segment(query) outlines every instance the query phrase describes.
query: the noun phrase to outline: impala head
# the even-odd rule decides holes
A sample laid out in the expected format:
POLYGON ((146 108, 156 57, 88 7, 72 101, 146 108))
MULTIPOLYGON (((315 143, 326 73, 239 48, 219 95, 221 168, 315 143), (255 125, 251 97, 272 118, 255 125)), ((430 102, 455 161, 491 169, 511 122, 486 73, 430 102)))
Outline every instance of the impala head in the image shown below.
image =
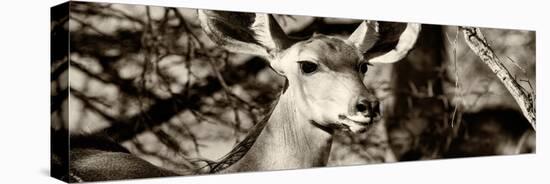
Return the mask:
POLYGON ((199 17, 202 27, 213 41, 231 51, 258 55, 269 61, 271 68, 288 79, 288 87, 283 94, 291 98, 296 107, 296 111, 316 125, 325 128, 333 128, 349 130, 353 132, 361 132, 370 124, 380 118, 380 103, 371 90, 367 89, 363 83, 363 79, 371 64, 379 63, 391 63, 401 60, 413 46, 420 30, 420 24, 403 24, 381 23, 373 21, 363 21, 357 29, 347 38, 342 38, 317 34, 308 39, 299 39, 288 37, 283 31, 274 18, 268 14, 239 13, 199 10, 199 17))

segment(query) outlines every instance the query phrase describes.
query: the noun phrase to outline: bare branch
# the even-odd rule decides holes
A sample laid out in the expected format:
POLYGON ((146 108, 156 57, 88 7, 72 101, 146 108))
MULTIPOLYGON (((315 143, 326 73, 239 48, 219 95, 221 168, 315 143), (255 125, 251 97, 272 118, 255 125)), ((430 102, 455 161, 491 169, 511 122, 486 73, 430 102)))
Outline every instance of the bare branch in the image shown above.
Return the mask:
POLYGON ((451 42, 453 58, 452 58, 454 66, 455 84, 455 97, 459 99, 457 99, 457 103, 454 108, 452 115, 451 123, 451 127, 454 128, 454 122, 455 122, 458 110, 461 106, 465 104, 463 101, 461 90, 459 72, 457 60, 457 44, 459 32, 458 27, 456 31, 455 37, 452 41, 451 40, 448 34, 446 34, 447 41, 451 42), (461 102, 463 103, 458 103, 461 102))
POLYGON ((507 69, 502 63, 488 44, 484 37, 479 28, 469 27, 460 27, 464 35, 465 40, 467 44, 475 54, 479 56, 482 61, 492 70, 508 90, 514 98, 521 109, 523 113, 526 118, 530 123, 533 129, 536 130, 536 122, 534 100, 535 97, 534 94, 529 94, 525 92, 525 89, 520 86, 507 69))

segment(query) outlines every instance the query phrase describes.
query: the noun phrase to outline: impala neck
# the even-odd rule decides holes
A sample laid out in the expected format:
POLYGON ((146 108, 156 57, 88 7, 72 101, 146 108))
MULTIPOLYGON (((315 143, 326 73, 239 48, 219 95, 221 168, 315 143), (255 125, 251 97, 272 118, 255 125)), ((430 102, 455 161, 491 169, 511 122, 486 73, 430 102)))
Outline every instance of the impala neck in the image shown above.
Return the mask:
POLYGON ((330 133, 310 123, 300 112, 298 108, 295 104, 295 98, 289 89, 287 92, 281 96, 267 123, 253 145, 243 158, 225 170, 225 172, 256 171, 305 168, 321 166, 325 166, 330 152, 332 137, 330 133))

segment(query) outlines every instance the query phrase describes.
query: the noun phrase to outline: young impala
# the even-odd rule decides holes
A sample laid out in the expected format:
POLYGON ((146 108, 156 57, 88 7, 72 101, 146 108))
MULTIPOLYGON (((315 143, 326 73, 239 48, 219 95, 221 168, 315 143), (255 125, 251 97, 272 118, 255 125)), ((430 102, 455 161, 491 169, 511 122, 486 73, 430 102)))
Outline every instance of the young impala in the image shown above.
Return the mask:
MULTIPOLYGON (((272 15, 266 14, 237 13, 205 10, 199 10, 198 14, 203 28, 209 37, 217 44, 233 52, 252 54, 265 58, 275 72, 286 78, 286 84, 275 106, 262 122, 257 124, 248 136, 217 164, 212 165, 211 172, 259 171, 316 167, 326 165, 330 151, 333 132, 337 130, 350 131, 354 133, 364 132, 372 123, 380 118, 380 105, 373 93, 366 88, 362 81, 364 76, 371 64, 396 62, 402 59, 414 45, 420 30, 420 24, 391 23, 371 21, 364 21, 346 40, 339 37, 316 34, 308 39, 291 38, 285 34, 272 15)), ((111 167, 121 167, 116 171, 127 170, 152 170, 163 173, 149 164, 133 164, 111 160, 111 167), (139 167, 128 169, 123 167, 139 167)), ((87 176, 85 172, 79 172, 81 180, 105 180, 114 178, 94 178, 98 176, 87 176)), ((71 170, 78 170, 79 165, 73 165, 71 170)))

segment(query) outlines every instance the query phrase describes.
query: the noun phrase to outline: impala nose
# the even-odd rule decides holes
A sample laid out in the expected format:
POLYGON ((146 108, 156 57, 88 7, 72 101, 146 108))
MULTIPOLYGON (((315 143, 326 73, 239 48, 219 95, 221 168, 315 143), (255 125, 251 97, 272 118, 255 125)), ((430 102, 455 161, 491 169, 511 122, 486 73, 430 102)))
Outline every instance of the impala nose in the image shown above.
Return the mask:
POLYGON ((357 103, 355 107, 357 111, 363 115, 363 116, 368 117, 374 118, 379 116, 380 114, 380 105, 379 101, 375 100, 376 101, 371 101, 364 99, 360 99, 357 103))

